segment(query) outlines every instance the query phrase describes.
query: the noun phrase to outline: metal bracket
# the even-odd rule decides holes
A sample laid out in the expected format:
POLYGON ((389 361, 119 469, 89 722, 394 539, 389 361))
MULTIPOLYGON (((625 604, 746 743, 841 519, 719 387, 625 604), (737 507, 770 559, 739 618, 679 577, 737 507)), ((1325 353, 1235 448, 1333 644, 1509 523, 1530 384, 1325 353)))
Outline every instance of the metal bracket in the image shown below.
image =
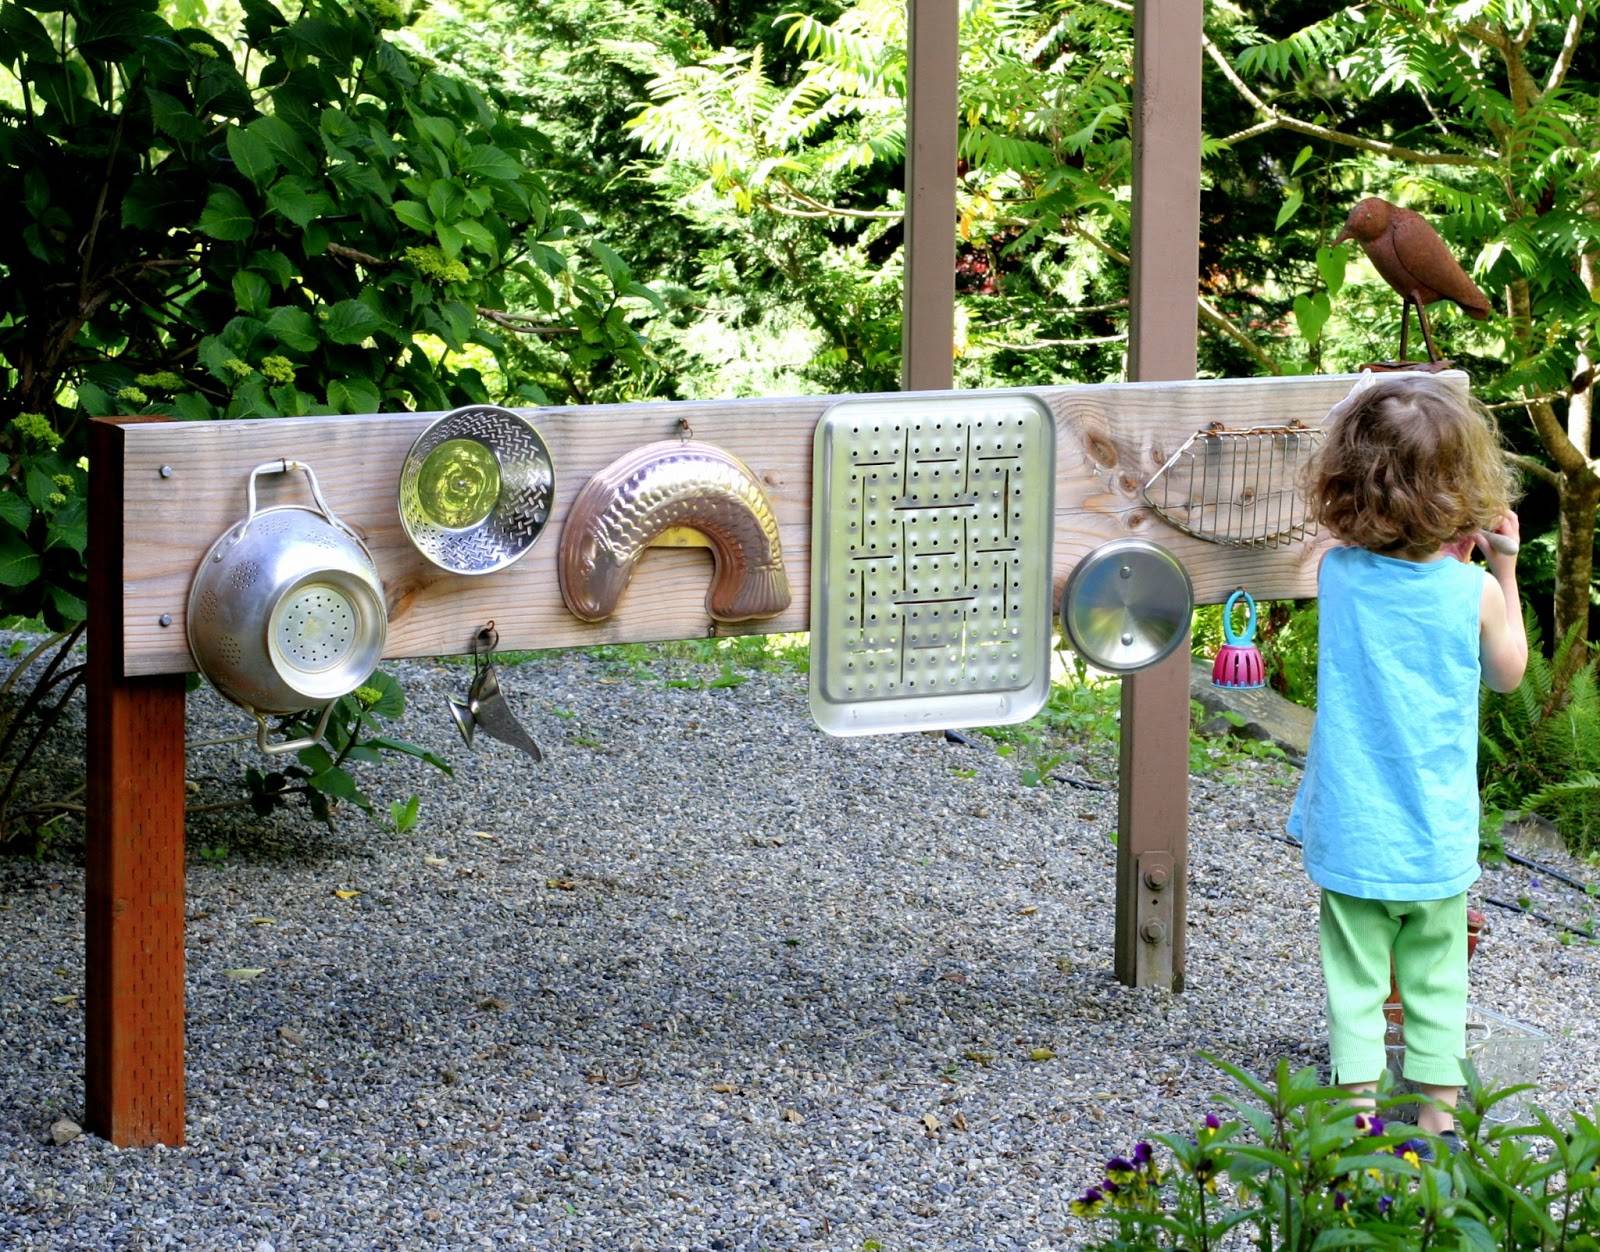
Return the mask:
POLYGON ((1139 854, 1136 859, 1137 879, 1137 986, 1173 986, 1174 923, 1175 907, 1179 886, 1174 880, 1175 867, 1173 857, 1168 853, 1153 852, 1139 854))

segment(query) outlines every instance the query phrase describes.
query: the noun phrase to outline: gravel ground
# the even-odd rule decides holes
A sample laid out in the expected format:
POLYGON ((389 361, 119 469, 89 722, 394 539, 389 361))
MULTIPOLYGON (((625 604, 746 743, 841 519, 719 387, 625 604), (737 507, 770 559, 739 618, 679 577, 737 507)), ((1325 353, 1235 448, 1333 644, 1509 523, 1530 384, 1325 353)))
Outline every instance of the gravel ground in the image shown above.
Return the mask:
MULTIPOLYGON (((1285 1054, 1297 1064, 1325 1063, 1313 893, 1281 832, 1295 777, 1283 764, 1254 761, 1193 777, 1187 990, 1179 995, 1121 987, 1112 975, 1115 791, 1020 785, 1016 760, 924 735, 834 741, 811 727, 802 677, 759 671, 738 687, 693 689, 640 680, 588 655, 564 654, 501 670, 503 686, 548 756, 538 767, 493 742, 465 753, 443 709, 469 675, 458 665, 398 664, 412 701, 402 732, 453 757, 453 780, 420 766, 384 775, 390 793, 423 792, 421 823, 400 837, 353 813, 330 832, 298 812, 261 821, 235 809, 192 818, 188 883, 188 1148, 120 1151, 90 1136, 52 1147, 51 1122, 82 1113, 82 851, 64 839, 50 860, 0 859, 0 1248, 531 1248, 588 1249, 1009 1249, 1081 1247, 1086 1234, 1066 1209, 1104 1161, 1150 1131, 1191 1129, 1227 1081, 1196 1055, 1200 1047, 1261 1072, 1285 1054)), ((1538 1098, 1552 1110, 1593 1107, 1600 1092, 1600 1034, 1594 1023, 1597 951, 1527 917, 1490 908, 1492 931, 1474 963, 1474 999, 1550 1031, 1538 1098)), ((1549 879, 1500 868, 1473 890, 1579 917, 1584 899, 1549 879)), ((224 745, 191 752, 197 803, 226 799, 254 749, 224 745)), ((241 716, 205 692, 191 697, 191 739, 237 733, 241 716)), ((1113 779, 1113 755, 1081 748, 1062 768, 1080 779, 1113 779)), ((43 771, 60 781, 81 770, 81 749, 65 736, 43 771)))

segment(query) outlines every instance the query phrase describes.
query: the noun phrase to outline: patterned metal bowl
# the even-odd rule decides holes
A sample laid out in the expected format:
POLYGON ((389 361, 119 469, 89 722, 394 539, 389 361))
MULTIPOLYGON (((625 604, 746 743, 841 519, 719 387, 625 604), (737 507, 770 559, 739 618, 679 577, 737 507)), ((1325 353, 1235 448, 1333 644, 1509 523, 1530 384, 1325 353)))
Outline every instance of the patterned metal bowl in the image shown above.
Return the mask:
POLYGON ((554 490, 554 470, 549 451, 533 424, 512 411, 498 406, 476 405, 457 409, 437 419, 420 434, 404 460, 398 487, 398 505, 401 522, 413 543, 430 562, 454 573, 477 576, 507 568, 531 548, 549 520, 554 490))

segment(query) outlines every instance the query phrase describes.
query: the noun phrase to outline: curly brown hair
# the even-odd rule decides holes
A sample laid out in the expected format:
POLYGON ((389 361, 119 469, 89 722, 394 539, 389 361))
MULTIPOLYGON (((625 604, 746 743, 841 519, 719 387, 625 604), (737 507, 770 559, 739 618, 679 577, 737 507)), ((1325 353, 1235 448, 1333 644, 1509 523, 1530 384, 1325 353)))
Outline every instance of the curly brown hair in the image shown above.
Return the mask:
POLYGON ((1490 411, 1435 376, 1410 374, 1381 376, 1334 411, 1321 444, 1307 465, 1302 487, 1309 514, 1345 542, 1380 553, 1423 557, 1468 534, 1493 528, 1510 509, 1518 484, 1501 451, 1496 424, 1490 411))

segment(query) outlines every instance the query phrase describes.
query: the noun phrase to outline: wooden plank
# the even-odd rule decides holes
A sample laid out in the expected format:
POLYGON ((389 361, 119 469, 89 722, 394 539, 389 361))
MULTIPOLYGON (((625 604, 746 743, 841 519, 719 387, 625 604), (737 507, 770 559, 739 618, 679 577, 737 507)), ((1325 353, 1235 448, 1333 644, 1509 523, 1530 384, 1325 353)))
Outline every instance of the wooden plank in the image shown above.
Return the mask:
MULTIPOLYGON (((1200 197, 1202 0, 1138 0, 1135 6, 1129 377, 1140 380, 1192 379, 1197 369, 1197 298, 1200 197)), ((1189 690, 1188 637, 1166 660, 1130 677, 1121 688, 1119 814, 1114 961, 1117 978, 1126 984, 1182 989, 1185 975, 1189 690)), ((1236 560, 1227 564, 1237 582, 1252 581, 1258 595, 1266 595, 1265 579, 1251 578, 1236 560)))
POLYGON ((185 684, 182 675, 124 678, 121 648, 123 513, 120 496, 124 428, 98 421, 92 428, 89 533, 90 582, 86 852, 86 1126, 119 1146, 183 1145, 185 1125, 184 1076, 184 838, 185 684))
POLYGON ((949 389, 953 381, 959 68, 959 14, 956 0, 908 0, 907 142, 906 146, 901 387, 906 390, 949 389))
MULTIPOLYGON (((385 583, 391 616, 387 652, 391 657, 463 653, 479 623, 495 619, 504 649, 547 648, 743 633, 805 630, 808 623, 812 432, 818 416, 841 396, 527 410, 552 452, 557 480, 552 521, 531 552, 505 572, 480 578, 451 575, 430 565, 407 540, 396 513, 395 488, 404 454, 433 414, 155 424, 125 428, 124 671, 132 676, 194 669, 184 638, 188 585, 207 547, 245 513, 245 479, 254 465, 285 456, 312 464, 331 506, 366 538, 385 583), (716 628, 704 609, 711 557, 703 548, 647 552, 616 616, 593 626, 571 617, 561 601, 555 566, 561 524, 584 481, 619 455, 641 444, 673 435, 681 417, 689 418, 696 436, 741 456, 765 486, 777 514, 794 602, 786 613, 768 621, 716 628)), ((1058 443, 1055 579, 1057 593, 1074 564, 1101 541, 1134 532, 1168 545, 1189 568, 1201 602, 1220 602, 1242 581, 1263 599, 1311 593, 1315 557, 1306 544, 1246 553, 1193 540, 1161 522, 1142 501, 1141 487, 1182 440, 1216 419, 1232 427, 1295 419, 1316 424, 1352 384, 1350 376, 1091 385, 1036 390, 1056 414, 1058 443)), ((262 479, 263 503, 307 503, 303 479, 273 476, 262 479)))

